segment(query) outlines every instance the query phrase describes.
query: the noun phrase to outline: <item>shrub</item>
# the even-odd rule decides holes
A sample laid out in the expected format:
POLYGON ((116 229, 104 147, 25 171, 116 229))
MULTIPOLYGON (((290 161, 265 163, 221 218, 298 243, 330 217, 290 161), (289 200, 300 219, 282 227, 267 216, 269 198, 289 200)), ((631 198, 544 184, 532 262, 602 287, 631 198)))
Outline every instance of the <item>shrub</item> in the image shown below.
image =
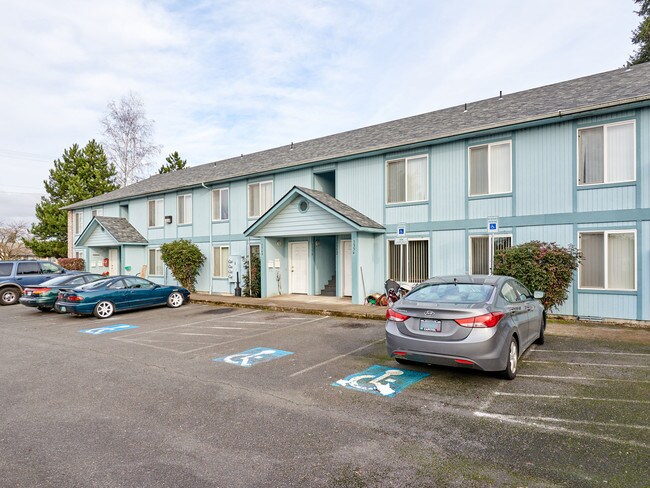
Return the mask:
POLYGON ((60 266, 68 270, 81 271, 85 271, 85 260, 81 258, 60 258, 56 261, 60 266))
POLYGON ((185 239, 182 239, 161 245, 161 257, 163 261, 170 269, 173 275, 182 286, 194 293, 199 270, 205 261, 206 258, 196 245, 185 239))
POLYGON ((257 298, 261 297, 261 280, 260 257, 258 253, 252 253, 249 259, 244 260, 244 265, 245 271, 242 278, 243 286, 243 295, 257 298))
POLYGON ((565 247, 560 246, 555 243, 548 243, 537 241, 533 241, 516 246, 497 251, 494 258, 494 274, 513 276, 520 281, 532 291, 538 290, 546 292, 542 302, 546 310, 562 305, 568 297, 568 289, 581 259, 579 251, 572 245, 565 247))

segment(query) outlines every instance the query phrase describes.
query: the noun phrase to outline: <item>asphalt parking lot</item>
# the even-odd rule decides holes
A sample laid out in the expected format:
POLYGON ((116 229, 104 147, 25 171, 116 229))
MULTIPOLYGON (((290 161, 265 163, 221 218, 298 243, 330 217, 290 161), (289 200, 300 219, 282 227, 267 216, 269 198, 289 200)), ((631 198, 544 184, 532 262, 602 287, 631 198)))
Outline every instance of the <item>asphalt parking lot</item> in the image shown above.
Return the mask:
POLYGON ((218 307, 192 304, 176 309, 163 308, 116 315, 108 320, 44 314, 22 306, 0 307, 0 486, 195 486, 647 486, 650 478, 650 330, 606 341, 585 326, 584 338, 549 334, 546 344, 527 351, 515 381, 507 382, 479 372, 430 366, 400 366, 386 356, 382 322, 218 307))

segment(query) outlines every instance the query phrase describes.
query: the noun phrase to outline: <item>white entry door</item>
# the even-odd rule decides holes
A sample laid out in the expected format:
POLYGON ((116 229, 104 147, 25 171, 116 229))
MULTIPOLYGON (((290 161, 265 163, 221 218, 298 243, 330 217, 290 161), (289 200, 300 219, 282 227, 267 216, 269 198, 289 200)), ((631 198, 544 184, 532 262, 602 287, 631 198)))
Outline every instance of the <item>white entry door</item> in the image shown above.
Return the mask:
POLYGON ((351 240, 341 240, 341 254, 342 284, 343 296, 352 296, 352 244, 351 240))
POLYGON ((289 242, 289 293, 302 294, 309 294, 309 266, 308 241, 302 242, 289 242))
POLYGON ((119 253, 117 249, 110 248, 109 251, 109 273, 111 276, 119 274, 119 253))

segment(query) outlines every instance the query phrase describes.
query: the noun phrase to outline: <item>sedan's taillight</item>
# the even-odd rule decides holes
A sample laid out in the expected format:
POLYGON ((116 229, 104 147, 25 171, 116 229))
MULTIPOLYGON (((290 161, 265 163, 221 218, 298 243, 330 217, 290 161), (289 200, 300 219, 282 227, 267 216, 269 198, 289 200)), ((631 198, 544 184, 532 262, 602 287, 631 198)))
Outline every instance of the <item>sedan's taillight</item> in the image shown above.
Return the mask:
POLYGON ((80 296, 76 295, 71 295, 67 297, 67 300, 70 301, 74 302, 75 301, 83 301, 84 298, 80 296))
POLYGON ((34 289, 31 289, 34 295, 41 294, 51 291, 51 288, 38 288, 34 289))
POLYGON ((493 312, 490 313, 474 317, 465 318, 461 319, 455 319, 456 323, 461 326, 471 328, 490 328, 496 326, 499 322, 506 314, 502 312, 493 312))
POLYGON ((395 311, 395 310, 388 308, 386 314, 386 318, 387 320, 391 320, 399 322, 402 322, 410 318, 409 316, 400 313, 395 311))

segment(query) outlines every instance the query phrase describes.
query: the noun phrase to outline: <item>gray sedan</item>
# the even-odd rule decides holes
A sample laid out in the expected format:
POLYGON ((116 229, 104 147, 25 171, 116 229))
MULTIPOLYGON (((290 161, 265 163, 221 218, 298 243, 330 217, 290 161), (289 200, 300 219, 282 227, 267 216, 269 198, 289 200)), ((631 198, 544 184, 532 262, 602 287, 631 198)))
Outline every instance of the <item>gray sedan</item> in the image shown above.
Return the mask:
POLYGON ((539 300, 545 293, 537 291, 533 294, 516 279, 505 276, 466 275, 433 278, 419 285, 387 311, 386 336, 389 355, 401 363, 417 362, 431 364, 463 367, 488 371, 498 371, 506 380, 516 377, 518 358, 534 342, 543 345, 546 322, 545 310, 539 300))

